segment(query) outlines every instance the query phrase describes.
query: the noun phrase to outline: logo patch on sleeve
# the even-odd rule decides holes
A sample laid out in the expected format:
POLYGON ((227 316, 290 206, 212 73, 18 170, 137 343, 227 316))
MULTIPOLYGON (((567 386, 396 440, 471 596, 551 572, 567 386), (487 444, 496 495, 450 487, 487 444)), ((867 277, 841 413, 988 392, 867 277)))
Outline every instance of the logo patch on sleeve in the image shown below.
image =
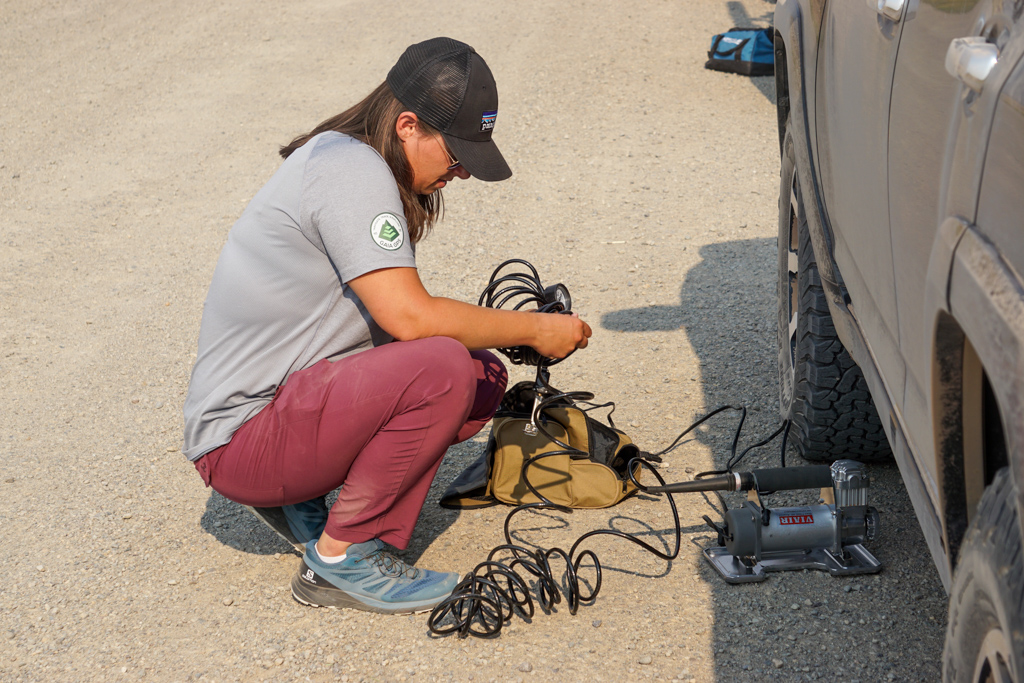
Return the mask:
POLYGON ((400 219, 394 214, 387 212, 380 214, 374 218, 371 224, 371 236, 374 242, 383 249, 391 251, 399 249, 404 243, 404 233, 400 219))
POLYGON ((495 111, 486 111, 482 113, 481 126, 480 131, 482 132, 492 130, 494 127, 497 113, 496 109, 495 111))

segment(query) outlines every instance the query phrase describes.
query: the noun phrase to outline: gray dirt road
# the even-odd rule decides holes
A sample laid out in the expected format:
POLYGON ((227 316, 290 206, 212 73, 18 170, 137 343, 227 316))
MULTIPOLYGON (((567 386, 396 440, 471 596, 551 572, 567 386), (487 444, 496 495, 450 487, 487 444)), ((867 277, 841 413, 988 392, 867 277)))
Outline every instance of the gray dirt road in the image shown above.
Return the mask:
MULTIPOLYGON (((546 280, 566 282, 595 333, 591 347, 555 369, 554 383, 618 402, 617 419, 645 449, 658 450, 703 411, 728 401, 751 407, 745 444, 777 425, 774 282, 778 151, 772 83, 703 70, 710 35, 740 23, 768 24, 774 5, 759 0, 652 0, 648 2, 290 2, 29 2, 10 0, 0 10, 0 526, 0 681, 254 681, 460 680, 935 681, 944 630, 946 600, 894 465, 873 467, 872 501, 882 510, 883 537, 871 547, 887 567, 875 578, 836 579, 815 573, 779 575, 760 585, 726 586, 700 560, 699 549, 713 540, 700 518, 713 512, 699 495, 680 499, 684 538, 680 558, 668 565, 617 540, 593 542, 606 568, 601 596, 572 617, 564 607, 514 624, 495 641, 430 638, 424 619, 309 609, 291 601, 287 588, 298 558, 243 509, 209 491, 180 453, 181 414, 206 288, 229 226, 278 164, 275 147, 370 92, 407 44, 443 33, 475 45, 496 74, 502 104, 495 135, 516 174, 505 183, 459 182, 446 190, 448 216, 418 254, 423 278, 433 293, 474 300, 495 264, 511 256, 532 260, 546 280)), ((499 539, 503 508, 458 514, 438 509, 434 489, 407 557, 433 569, 469 571, 499 539)), ((666 502, 643 496, 611 510, 524 519, 517 534, 522 543, 565 546, 585 530, 614 526, 670 541, 666 502)), ((672 453, 664 469, 671 480, 724 463, 731 423, 724 418, 672 453)), ((481 438, 450 450, 436 484, 442 488, 482 448, 481 438)), ((776 450, 751 457, 759 465, 776 464, 776 450)))

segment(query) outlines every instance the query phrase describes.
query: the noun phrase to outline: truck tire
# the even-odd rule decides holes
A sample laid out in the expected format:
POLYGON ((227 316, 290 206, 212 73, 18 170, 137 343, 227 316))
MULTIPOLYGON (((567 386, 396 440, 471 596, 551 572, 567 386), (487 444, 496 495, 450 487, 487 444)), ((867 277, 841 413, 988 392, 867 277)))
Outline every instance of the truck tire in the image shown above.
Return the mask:
POLYGON ((791 421, 790 441, 804 459, 817 462, 829 462, 842 458, 874 463, 892 458, 889 445, 863 375, 838 338, 831 318, 811 242, 803 205, 803 196, 796 167, 792 132, 787 132, 783 147, 779 215, 778 342, 779 346, 780 408, 782 417, 791 421))
POLYGON ((1024 683, 1024 584, 1021 580, 1024 564, 1022 556, 1021 531, 1016 502, 1016 489, 1010 477, 1008 468, 1003 467, 985 491, 961 548, 951 590, 948 626, 943 658, 943 682, 948 683, 1024 683))

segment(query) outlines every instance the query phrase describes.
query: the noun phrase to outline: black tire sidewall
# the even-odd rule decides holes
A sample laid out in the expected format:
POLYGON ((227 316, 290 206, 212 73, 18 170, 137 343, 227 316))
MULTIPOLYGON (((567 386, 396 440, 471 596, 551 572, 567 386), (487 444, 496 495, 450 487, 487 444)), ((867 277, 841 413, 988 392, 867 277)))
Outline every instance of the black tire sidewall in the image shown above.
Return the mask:
POLYGON ((984 639, 991 629, 998 627, 1009 641, 1012 659, 1008 664, 1015 681, 1024 683, 1024 616, 1021 612, 1021 587, 1011 585, 1012 580, 1019 582, 1024 571, 1024 560, 1021 556, 1020 525, 1016 511, 1016 493, 1007 468, 1003 468, 996 476, 984 495, 961 549, 950 595, 949 619, 943 659, 943 680, 947 683, 972 683, 978 654, 984 639))

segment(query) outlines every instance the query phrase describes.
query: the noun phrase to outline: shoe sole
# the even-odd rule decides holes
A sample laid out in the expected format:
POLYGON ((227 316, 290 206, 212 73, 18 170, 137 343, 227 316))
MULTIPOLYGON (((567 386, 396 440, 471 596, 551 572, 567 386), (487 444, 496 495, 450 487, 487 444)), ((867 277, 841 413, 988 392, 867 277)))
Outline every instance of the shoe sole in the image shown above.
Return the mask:
POLYGON ((251 506, 244 506, 258 519, 270 529, 276 533, 280 538, 290 545, 300 554, 304 554, 306 549, 304 544, 295 539, 290 537, 278 529, 274 524, 255 508, 251 506))
POLYGON ((303 560, 298 573, 291 580, 291 591, 293 599, 301 604, 312 607, 354 609, 383 614, 407 615, 428 612, 449 596, 444 596, 426 604, 403 604, 392 606, 367 598, 361 599, 334 586, 312 571, 303 560))

